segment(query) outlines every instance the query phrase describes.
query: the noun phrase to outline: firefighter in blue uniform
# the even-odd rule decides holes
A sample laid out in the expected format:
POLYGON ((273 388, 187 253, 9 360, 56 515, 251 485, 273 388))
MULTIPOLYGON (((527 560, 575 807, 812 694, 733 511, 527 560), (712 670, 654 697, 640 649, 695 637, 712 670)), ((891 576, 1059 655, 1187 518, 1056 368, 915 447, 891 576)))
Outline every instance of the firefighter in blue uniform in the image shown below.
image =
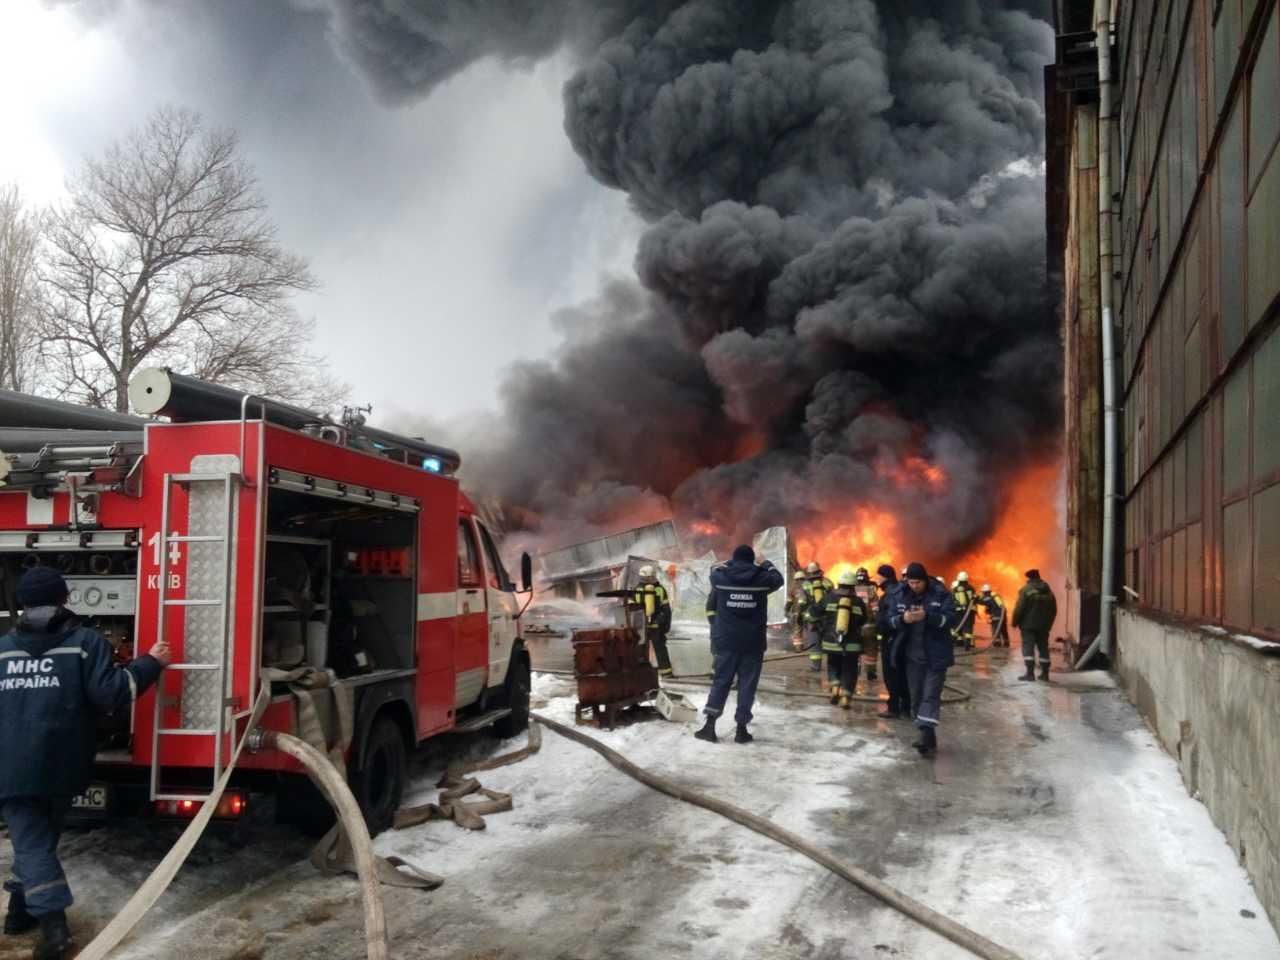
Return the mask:
POLYGON ((4 926, 5 934, 21 934, 40 926, 43 935, 34 952, 34 960, 63 960, 72 946, 65 913, 73 899, 56 852, 62 825, 74 799, 89 786, 95 752, 95 712, 124 708, 156 681, 170 657, 167 644, 156 644, 148 654, 121 668, 113 663, 113 648, 98 632, 84 626, 65 605, 69 590, 61 574, 49 567, 34 567, 23 576, 17 587, 17 602, 22 611, 14 630, 0 639, 0 814, 7 824, 14 852, 13 877, 4 884, 10 895, 4 926))
POLYGON ((766 646, 767 596, 784 585, 784 577, 767 559, 757 566, 752 546, 744 544, 736 548, 730 561, 713 568, 710 575, 711 593, 707 607, 714 605, 713 627, 714 673, 704 712, 705 724, 695 735, 698 739, 716 743, 715 721, 723 712, 729 692, 735 680, 738 684, 735 743, 752 743, 753 737, 748 731, 756 689, 760 678, 766 646))
POLYGON ((905 583, 892 594, 892 609, 889 616, 890 627, 898 633, 899 654, 906 658, 911 700, 920 737, 913 745, 923 756, 937 749, 936 731, 940 721, 941 694, 948 668, 955 663, 951 633, 961 620, 952 595, 945 585, 929 578, 923 564, 914 561, 905 570, 905 583))
POLYGON ((877 715, 884 719, 912 718, 906 659, 902 654, 897 631, 890 625, 890 617, 894 610, 894 596, 901 587, 894 569, 891 565, 883 564, 878 569, 880 596, 875 614, 876 625, 882 658, 884 684, 888 694, 888 702, 885 709, 877 715))
POLYGON ((852 698, 855 694, 863 645, 862 627, 868 622, 869 614, 866 604, 856 591, 856 581, 854 572, 847 571, 839 576, 839 586, 824 597, 824 615, 822 621, 822 649, 827 658, 830 701, 833 705, 838 704, 844 709, 849 709, 852 698))

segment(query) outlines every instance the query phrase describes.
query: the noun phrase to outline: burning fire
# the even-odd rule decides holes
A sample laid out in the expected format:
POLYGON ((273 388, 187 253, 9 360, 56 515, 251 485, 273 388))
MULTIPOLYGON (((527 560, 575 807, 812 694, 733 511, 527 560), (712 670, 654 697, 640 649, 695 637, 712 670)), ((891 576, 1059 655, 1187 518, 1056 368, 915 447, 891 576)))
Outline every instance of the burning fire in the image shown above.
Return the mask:
MULTIPOLYGON (((1047 578, 1057 569, 1061 546, 1055 499, 1062 465, 1055 462, 1026 469, 1013 480, 1007 492, 1006 502, 989 537, 979 546, 959 556, 923 557, 914 555, 910 544, 904 542, 893 515, 872 509, 859 512, 857 522, 825 532, 820 536, 797 535, 798 561, 803 565, 816 558, 833 582, 842 572, 864 566, 874 576, 875 568, 887 562, 900 571, 907 562, 917 558, 949 584, 959 571, 965 570, 976 589, 987 583, 1010 604, 1025 582, 1024 570, 1037 566, 1047 578)), ((947 479, 943 469, 914 457, 895 467, 894 482, 944 489, 947 479)))
POLYGON ((899 460, 881 460, 876 463, 875 470, 878 476, 900 488, 922 488, 935 492, 942 492, 947 486, 948 478, 942 467, 931 463, 922 457, 912 455, 899 460))

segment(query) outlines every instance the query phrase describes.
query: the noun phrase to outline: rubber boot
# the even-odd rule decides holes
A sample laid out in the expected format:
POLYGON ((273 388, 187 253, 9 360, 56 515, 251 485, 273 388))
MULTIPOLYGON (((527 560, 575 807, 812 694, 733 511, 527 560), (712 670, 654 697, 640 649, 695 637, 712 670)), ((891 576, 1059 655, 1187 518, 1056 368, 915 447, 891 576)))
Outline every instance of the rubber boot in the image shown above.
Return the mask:
POLYGON ((712 743, 718 742, 718 738, 715 729, 716 718, 707 716, 703 727, 694 733, 695 738, 712 743))
POLYGON ((1034 671, 1034 660, 1024 658, 1025 670, 1024 674, 1017 678, 1021 681, 1033 681, 1036 679, 1034 671))
POLYGON ((753 742, 754 738, 748 730, 746 724, 738 723, 734 739, 737 744, 744 744, 753 742))
POLYGON ((931 725, 925 725, 920 727, 920 736, 912 745, 923 757, 936 749, 937 743, 936 733, 934 729, 931 725))
POLYGON ((37 918, 30 914, 27 909, 24 895, 20 889, 15 889, 10 891, 9 901, 3 927, 3 933, 10 936, 19 935, 26 933, 36 928, 40 924, 37 918))
POLYGON ((1047 660, 1040 663, 1040 669, 1039 680, 1045 682, 1049 682, 1050 663, 1047 660))
POLYGON ((831 687, 829 702, 833 705, 837 704, 840 700, 842 695, 842 687, 838 684, 836 684, 831 687))
POLYGON ((849 693, 842 693, 839 702, 840 707, 845 710, 850 709, 851 703, 851 699, 849 693))
POLYGON ((72 939, 64 911, 56 911, 38 918, 42 933, 42 938, 33 952, 33 960, 65 960, 72 945, 72 939))

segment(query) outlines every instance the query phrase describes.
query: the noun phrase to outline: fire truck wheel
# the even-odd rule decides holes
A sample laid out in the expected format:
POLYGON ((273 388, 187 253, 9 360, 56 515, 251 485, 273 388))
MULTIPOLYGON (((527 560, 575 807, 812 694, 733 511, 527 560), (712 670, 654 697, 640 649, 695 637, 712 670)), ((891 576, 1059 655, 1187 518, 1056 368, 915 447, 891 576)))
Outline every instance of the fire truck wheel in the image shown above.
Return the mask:
POLYGON ((522 656, 512 664, 507 680, 504 706, 511 708, 511 713, 494 723, 493 730, 501 738, 513 737, 525 731, 529 723, 531 683, 529 665, 522 656))
POLYGON ((365 746, 363 767, 351 775, 350 782, 371 834, 375 835, 390 827, 403 795, 407 770, 407 759, 404 738, 397 724, 389 716, 379 716, 372 726, 365 746))

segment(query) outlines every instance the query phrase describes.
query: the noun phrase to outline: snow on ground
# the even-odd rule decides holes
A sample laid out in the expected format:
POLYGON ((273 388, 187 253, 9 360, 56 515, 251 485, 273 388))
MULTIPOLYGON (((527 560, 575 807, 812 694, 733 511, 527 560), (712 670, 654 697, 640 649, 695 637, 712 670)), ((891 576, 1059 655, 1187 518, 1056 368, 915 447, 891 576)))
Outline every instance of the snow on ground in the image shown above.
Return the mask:
MULTIPOLYGON (((1221 956, 1240 960, 1280 957, 1280 944, 1233 853, 1200 804, 1188 797, 1174 765, 1111 683, 1076 675, 1053 685, 1019 684, 1004 652, 974 658, 953 674, 975 697, 944 709, 940 754, 925 761, 910 748, 911 726, 874 719, 870 705, 845 713, 814 699, 770 696, 757 705, 754 745, 732 744, 732 723, 721 721, 721 744, 693 740, 690 728, 656 719, 591 733, 638 764, 772 819, 1027 958, 1221 956)), ((949 958, 969 955, 797 854, 720 817, 656 793, 622 774, 593 752, 546 731, 541 753, 516 765, 478 774, 485 786, 514 794, 515 811, 491 816, 481 833, 438 822, 378 836, 378 852, 400 855, 447 879, 432 893, 385 888, 393 957, 441 960, 627 960, 631 958, 949 958)), ((362 957, 359 902, 354 881, 322 878, 298 858, 306 843, 284 830, 263 827, 248 846, 218 848, 187 870, 121 956, 131 958, 362 957)), ((150 858, 128 831, 116 827, 69 840, 72 883, 94 917, 108 917, 163 849, 150 858), (128 882, 110 885, 112 871, 128 882)), ((484 756, 523 744, 461 737, 421 761, 407 804, 430 800, 447 756, 484 756)), ((540 674, 535 681, 535 708, 555 719, 572 722, 573 682, 540 674)))

